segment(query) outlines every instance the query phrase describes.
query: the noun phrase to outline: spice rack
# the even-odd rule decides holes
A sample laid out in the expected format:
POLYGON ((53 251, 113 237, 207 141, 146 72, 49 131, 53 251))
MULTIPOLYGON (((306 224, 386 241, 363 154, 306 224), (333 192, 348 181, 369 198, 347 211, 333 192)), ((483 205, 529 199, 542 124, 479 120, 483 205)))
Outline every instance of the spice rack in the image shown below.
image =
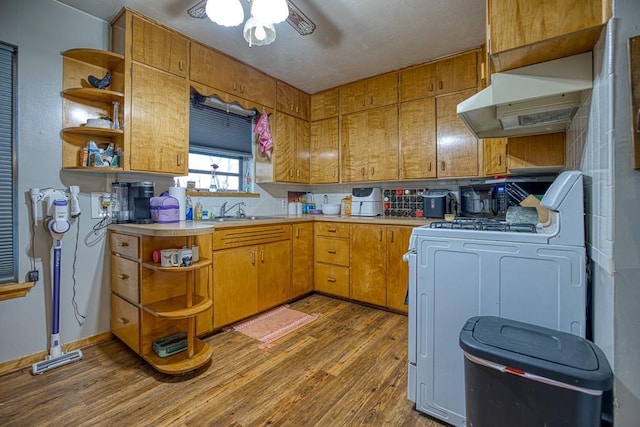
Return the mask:
POLYGON ((392 217, 409 217, 413 218, 418 217, 422 217, 423 207, 423 201, 422 194, 428 189, 387 189, 383 191, 384 215, 392 217))

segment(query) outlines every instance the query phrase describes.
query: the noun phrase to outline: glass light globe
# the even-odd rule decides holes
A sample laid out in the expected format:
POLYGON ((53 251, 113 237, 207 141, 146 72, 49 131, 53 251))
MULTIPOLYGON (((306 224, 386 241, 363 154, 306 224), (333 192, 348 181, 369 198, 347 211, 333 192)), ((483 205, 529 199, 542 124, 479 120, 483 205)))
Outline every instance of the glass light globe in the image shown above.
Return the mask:
POLYGON ((243 32, 245 40, 249 43, 249 47, 256 46, 263 46, 272 43, 276 37, 276 33, 273 24, 267 24, 259 20, 258 20, 253 16, 246 21, 243 32))
POLYGON ((286 0, 253 0, 251 10, 252 16, 261 21, 267 23, 276 24, 285 21, 289 15, 289 9, 286 0))
POLYGON ((205 11, 210 20, 220 25, 228 27, 236 26, 241 24, 244 18, 244 12, 240 0, 207 0, 205 11))

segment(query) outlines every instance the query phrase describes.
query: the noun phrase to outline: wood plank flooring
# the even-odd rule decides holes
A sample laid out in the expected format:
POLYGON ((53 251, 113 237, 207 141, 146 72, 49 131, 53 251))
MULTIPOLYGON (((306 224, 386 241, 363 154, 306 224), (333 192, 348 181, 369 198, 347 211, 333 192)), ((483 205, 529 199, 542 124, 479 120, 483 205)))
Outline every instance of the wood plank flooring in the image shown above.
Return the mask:
POLYGON ((436 427, 442 425, 416 412, 407 397, 407 317, 314 294, 290 305, 298 311, 322 314, 314 322, 276 341, 271 348, 258 349, 259 342, 237 332, 225 331, 205 339, 214 349, 213 362, 197 371, 180 376, 167 376, 156 371, 116 339, 83 350, 84 359, 35 377, 26 369, 0 377, 0 426, 62 425, 85 426, 186 425, 203 426, 349 426, 354 425, 423 426, 436 427))

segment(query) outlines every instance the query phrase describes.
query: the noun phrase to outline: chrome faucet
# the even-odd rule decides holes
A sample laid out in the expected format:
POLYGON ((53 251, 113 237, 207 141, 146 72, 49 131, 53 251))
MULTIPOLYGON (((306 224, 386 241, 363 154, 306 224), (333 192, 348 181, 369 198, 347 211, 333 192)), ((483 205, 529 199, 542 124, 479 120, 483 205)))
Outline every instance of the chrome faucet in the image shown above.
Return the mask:
POLYGON ((234 207, 238 206, 238 210, 236 212, 236 216, 239 217, 243 217, 246 215, 242 206, 246 206, 245 202, 240 202, 236 203, 233 205, 228 209, 226 208, 227 202, 224 202, 221 207, 220 212, 220 217, 225 217, 227 213, 233 209, 234 207))

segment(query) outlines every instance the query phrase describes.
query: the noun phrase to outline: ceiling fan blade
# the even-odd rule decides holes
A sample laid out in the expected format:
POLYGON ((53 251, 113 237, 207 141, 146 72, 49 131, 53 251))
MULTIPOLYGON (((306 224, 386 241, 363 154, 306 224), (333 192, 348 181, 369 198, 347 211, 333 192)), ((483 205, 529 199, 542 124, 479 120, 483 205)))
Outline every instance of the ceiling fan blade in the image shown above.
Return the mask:
MULTIPOLYGON (((286 20, 296 31, 302 35, 308 35, 314 32, 316 25, 295 5, 290 0, 286 0, 289 8, 289 15, 286 20)), ((207 0, 201 0, 186 11, 192 18, 203 19, 207 17, 205 9, 207 0)))

